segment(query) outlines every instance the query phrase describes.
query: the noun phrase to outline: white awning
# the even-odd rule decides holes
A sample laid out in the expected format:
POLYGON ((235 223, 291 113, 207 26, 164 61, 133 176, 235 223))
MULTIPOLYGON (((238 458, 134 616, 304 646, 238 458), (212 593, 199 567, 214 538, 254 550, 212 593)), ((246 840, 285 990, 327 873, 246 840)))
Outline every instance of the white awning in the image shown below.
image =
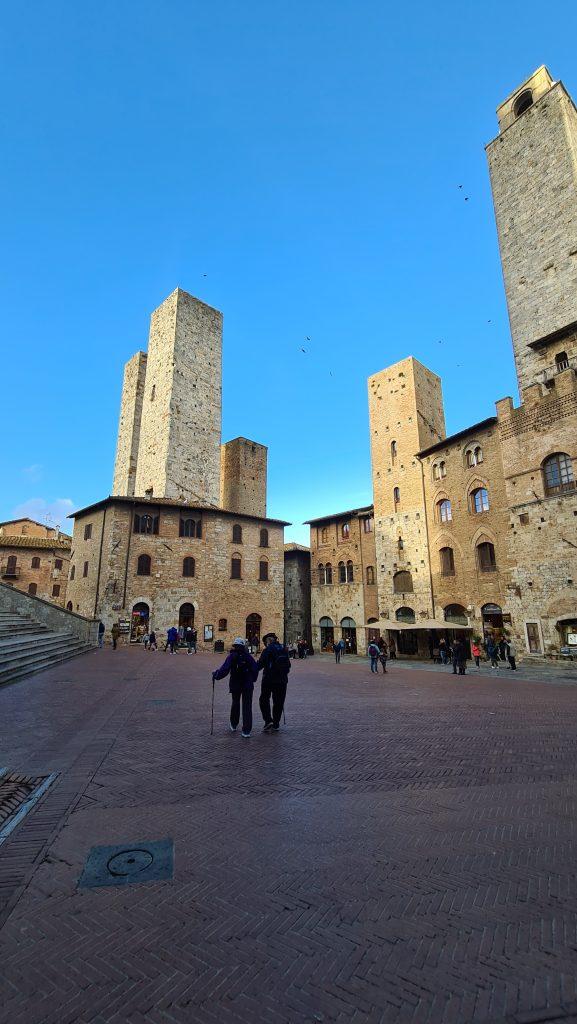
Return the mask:
POLYGON ((367 624, 361 628, 377 630, 442 630, 451 629, 468 630, 472 631, 473 627, 468 625, 462 625, 457 623, 440 620, 430 619, 422 619, 414 623, 405 621, 391 620, 381 620, 378 622, 367 624))

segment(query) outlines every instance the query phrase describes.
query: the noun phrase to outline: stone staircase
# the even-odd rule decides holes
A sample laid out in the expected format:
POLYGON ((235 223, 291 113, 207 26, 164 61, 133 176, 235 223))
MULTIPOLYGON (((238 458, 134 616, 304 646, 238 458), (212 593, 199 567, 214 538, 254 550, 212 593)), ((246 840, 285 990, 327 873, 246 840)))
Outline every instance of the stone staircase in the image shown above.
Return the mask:
POLYGON ((51 667, 59 663, 94 649, 94 645, 80 638, 70 631, 57 631, 27 615, 16 612, 0 612, 0 685, 12 682, 31 674, 51 667))

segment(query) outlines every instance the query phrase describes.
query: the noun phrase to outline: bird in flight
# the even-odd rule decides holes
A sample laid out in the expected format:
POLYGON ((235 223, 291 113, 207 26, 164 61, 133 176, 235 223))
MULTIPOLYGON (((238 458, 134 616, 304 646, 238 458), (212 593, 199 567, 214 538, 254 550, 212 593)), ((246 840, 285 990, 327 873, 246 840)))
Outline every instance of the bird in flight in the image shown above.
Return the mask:
POLYGON ((306 350, 303 348, 299 349, 302 350, 300 351, 306 354, 306 350))

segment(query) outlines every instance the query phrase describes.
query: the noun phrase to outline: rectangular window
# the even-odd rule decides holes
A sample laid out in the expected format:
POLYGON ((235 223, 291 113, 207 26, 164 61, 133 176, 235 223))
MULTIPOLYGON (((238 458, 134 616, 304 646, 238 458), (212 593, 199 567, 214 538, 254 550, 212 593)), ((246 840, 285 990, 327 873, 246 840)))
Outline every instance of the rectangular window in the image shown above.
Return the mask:
POLYGON ((58 584, 54 584, 52 588, 52 597, 56 597, 60 596, 60 585, 58 584))
POLYGON ((86 561, 84 562, 83 571, 83 577, 87 577, 88 575, 88 565, 89 565, 88 561, 86 561))
POLYGON ((92 524, 87 524, 84 528, 84 540, 87 540, 91 538, 92 534, 92 524))
POLYGON ((363 520, 363 529, 365 533, 369 533, 373 532, 373 517, 368 517, 363 520))
POLYGON ((237 558, 231 558, 231 579, 241 579, 241 559, 237 558))
POLYGON ((268 563, 265 561, 261 561, 259 564, 259 581, 268 581, 268 563))
POLYGON ((541 653, 541 647, 538 623, 532 622, 528 622, 526 625, 528 648, 531 653, 541 653))
POLYGON ((55 559, 55 561, 54 566, 56 570, 61 570, 63 566, 63 560, 61 559, 55 559))

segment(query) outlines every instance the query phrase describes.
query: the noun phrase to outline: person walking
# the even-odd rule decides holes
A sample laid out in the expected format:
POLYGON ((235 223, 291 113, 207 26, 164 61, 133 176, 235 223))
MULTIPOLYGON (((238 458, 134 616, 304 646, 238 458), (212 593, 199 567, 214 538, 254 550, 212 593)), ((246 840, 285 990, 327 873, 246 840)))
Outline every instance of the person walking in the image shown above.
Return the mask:
POLYGON ((187 649, 187 655, 191 654, 193 647, 193 632, 192 627, 188 626, 186 629, 184 638, 186 643, 187 649))
POLYGON ((118 638, 120 634, 120 630, 118 624, 114 623, 111 630, 113 651, 117 649, 118 638))
POLYGON ((397 655, 396 654, 396 647, 395 642, 392 637, 389 642, 389 656, 391 660, 394 659, 396 660, 397 655))
POLYGON ((441 637, 439 641, 439 654, 443 665, 446 665, 448 660, 447 643, 445 638, 441 637))
POLYGON ((195 627, 193 627, 192 630, 192 650, 194 654, 197 654, 197 643, 198 635, 197 631, 195 627))
POLYGON ((498 667, 498 649, 492 637, 489 637, 487 641, 487 654, 490 660, 492 669, 498 667))
POLYGON ((151 650, 157 651, 157 643, 155 631, 151 630, 149 636, 148 651, 153 651, 151 650))
POLYGON ((104 640, 105 628, 104 623, 100 620, 98 628, 98 646, 101 650, 104 646, 104 640))
POLYGON ((387 664, 388 649, 386 641, 381 637, 380 637, 377 645, 379 649, 379 660, 381 664, 383 669, 383 673, 386 674, 387 672, 386 664, 387 664))
POLYGON ((507 654, 509 665, 511 670, 516 670, 516 649, 515 645, 513 641, 508 641, 507 646, 507 654))
POLYGON ((237 730, 240 719, 242 702, 242 729, 241 733, 244 738, 249 738, 252 731, 252 702, 255 682, 258 675, 257 663, 247 649, 243 638, 236 638, 233 642, 232 649, 222 666, 212 674, 213 683, 230 675, 229 690, 232 698, 230 716, 230 729, 233 733, 237 730))
POLYGON ((474 658, 476 667, 480 667, 481 649, 476 641, 473 641, 471 645, 471 650, 473 658, 474 658))
POLYGON ((371 641, 368 647, 368 652, 370 659, 370 667, 372 673, 378 673, 379 653, 380 655, 379 647, 375 641, 371 641))
POLYGON ((149 645, 150 637, 148 630, 143 636, 143 641, 144 649, 147 650, 149 645))
POLYGON ((466 665, 466 649, 463 640, 458 638, 455 641, 453 645, 453 657, 452 661, 453 667, 453 674, 465 675, 466 665))
POLYGON ((333 643, 333 651, 335 655, 335 660, 338 665, 341 659, 341 652, 340 641, 338 641, 333 643))
POLYGON ((175 654, 176 652, 176 647, 178 639, 178 630, 174 625, 167 630, 167 638, 164 650, 165 653, 167 649, 170 649, 170 653, 175 654))
POLYGON ((259 703, 264 722, 263 732, 278 731, 285 701, 291 662, 287 650, 279 641, 275 633, 271 632, 263 636, 264 649, 257 664, 257 671, 263 670, 262 682, 259 703), (272 699, 272 714, 271 711, 271 697, 272 699))

